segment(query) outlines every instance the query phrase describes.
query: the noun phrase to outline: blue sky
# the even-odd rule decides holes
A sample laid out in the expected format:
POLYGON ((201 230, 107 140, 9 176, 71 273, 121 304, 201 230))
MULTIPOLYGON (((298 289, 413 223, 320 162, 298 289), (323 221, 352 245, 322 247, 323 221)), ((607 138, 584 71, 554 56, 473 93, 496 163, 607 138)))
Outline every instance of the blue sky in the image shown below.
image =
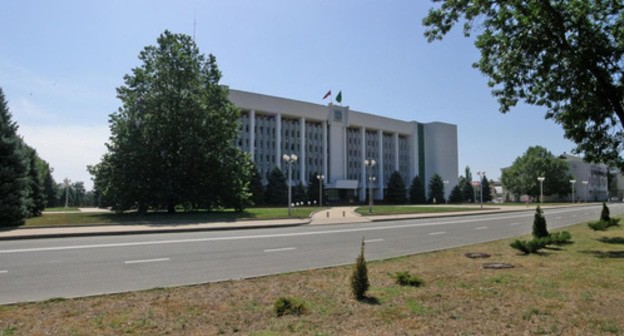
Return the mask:
POLYGON ((233 88, 316 103, 325 103, 321 98, 328 89, 343 92, 343 104, 357 110, 403 120, 415 120, 420 122, 441 121, 458 125, 459 175, 468 164, 473 172, 485 170, 489 178, 499 179, 501 168, 509 165, 530 146, 542 145, 555 154, 572 151, 573 143, 564 139, 562 128, 544 117, 544 110, 528 106, 519 106, 506 115, 500 113, 487 85, 487 79, 471 66, 480 56, 473 43, 456 28, 444 41, 428 43, 423 36, 422 19, 433 4, 423 0, 372 1, 344 0, 188 1, 108 0, 80 1, 6 0, 0 13, 0 83, 14 119, 20 126, 19 132, 55 170, 54 177, 59 182, 66 177, 92 186, 86 165, 98 163, 108 137, 108 115, 120 106, 115 89, 123 84, 123 76, 139 65, 138 54, 147 45, 152 45, 164 30, 192 35, 194 31, 201 53, 213 53, 223 74, 222 83, 233 88))

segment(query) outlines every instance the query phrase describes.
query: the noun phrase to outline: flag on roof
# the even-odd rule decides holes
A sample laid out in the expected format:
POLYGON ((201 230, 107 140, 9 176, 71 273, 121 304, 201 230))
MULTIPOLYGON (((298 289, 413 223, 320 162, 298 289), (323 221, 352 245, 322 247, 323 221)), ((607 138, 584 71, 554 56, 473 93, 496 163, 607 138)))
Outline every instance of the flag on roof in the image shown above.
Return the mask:
POLYGON ((323 96, 323 100, 327 98, 327 97, 331 95, 331 90, 330 90, 323 96))
POLYGON ((342 93, 340 90, 338 94, 336 97, 336 102, 341 103, 342 101, 342 93))

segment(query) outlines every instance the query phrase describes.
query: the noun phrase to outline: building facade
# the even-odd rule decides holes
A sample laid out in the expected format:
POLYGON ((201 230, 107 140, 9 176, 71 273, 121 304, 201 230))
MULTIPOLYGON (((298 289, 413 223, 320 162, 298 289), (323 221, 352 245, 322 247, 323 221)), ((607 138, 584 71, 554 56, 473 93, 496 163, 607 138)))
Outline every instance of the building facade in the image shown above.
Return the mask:
POLYGON ((428 123, 407 122, 352 110, 347 106, 313 104, 289 99, 230 89, 229 99, 241 110, 241 130, 237 145, 250 155, 266 184, 269 171, 276 167, 286 170, 286 163, 282 161, 282 154, 296 154, 299 158, 292 166, 292 184, 300 181, 305 185, 312 174, 324 175, 329 199, 333 201, 355 202, 365 200, 370 176, 376 177, 372 184, 375 199, 383 199, 389 176, 395 171, 399 171, 408 187, 415 176, 419 176, 426 185, 436 172, 445 182, 446 196, 457 182, 458 161, 457 140, 457 126, 439 122, 428 123), (375 160, 376 164, 372 167, 365 166, 364 160, 375 160))
MULTIPOLYGON (((571 155, 563 153, 560 157, 567 163, 570 173, 577 182, 573 184, 575 191, 575 201, 605 201, 608 197, 608 179, 607 175, 608 169, 605 164, 597 164, 585 162, 581 157, 571 155)), ((572 194, 567 196, 569 201, 571 200, 572 194)))

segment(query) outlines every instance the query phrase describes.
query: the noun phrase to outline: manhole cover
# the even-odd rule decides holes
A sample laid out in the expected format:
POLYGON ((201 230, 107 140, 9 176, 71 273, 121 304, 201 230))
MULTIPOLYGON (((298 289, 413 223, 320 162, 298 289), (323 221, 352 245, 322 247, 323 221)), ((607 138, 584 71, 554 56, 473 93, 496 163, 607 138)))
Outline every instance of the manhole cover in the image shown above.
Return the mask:
POLYGON ((511 264, 505 263, 486 263, 482 265, 482 268, 489 269, 506 269, 515 267, 511 264))
POLYGON ((468 258, 474 258, 472 259, 481 258, 487 258, 491 257, 491 255, 487 253, 475 252, 471 252, 473 253, 465 253, 464 256, 468 258))

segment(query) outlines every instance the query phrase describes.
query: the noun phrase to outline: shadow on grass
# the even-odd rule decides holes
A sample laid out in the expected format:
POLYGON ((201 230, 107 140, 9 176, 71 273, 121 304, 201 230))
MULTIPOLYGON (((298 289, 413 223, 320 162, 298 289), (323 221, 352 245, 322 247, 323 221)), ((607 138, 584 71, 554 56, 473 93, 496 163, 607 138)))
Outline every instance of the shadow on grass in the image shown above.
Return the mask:
POLYGON ((613 244, 624 244, 624 237, 602 237, 597 240, 604 243, 613 244))
POLYGON ((624 257, 624 251, 600 251, 592 250, 590 251, 581 251, 581 253, 590 254, 597 258, 602 258, 619 259, 623 259, 624 257))
POLYGON ((359 302, 371 305, 379 305, 381 304, 380 300, 375 297, 370 296, 366 296, 363 298, 358 300, 359 302))

